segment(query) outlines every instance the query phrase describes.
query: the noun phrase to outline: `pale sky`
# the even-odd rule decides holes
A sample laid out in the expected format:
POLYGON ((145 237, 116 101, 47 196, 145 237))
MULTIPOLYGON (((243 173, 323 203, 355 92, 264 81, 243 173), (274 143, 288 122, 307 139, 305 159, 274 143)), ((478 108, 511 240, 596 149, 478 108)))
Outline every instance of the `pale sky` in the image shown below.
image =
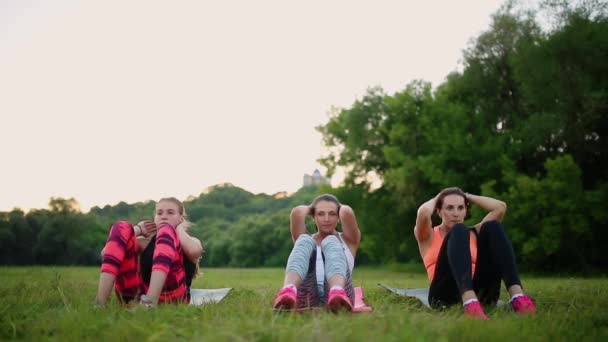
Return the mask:
POLYGON ((122 200, 130 203, 169 196, 185 199, 217 183, 229 182, 255 193, 295 192, 302 184, 303 175, 321 167, 316 160, 324 154, 321 137, 314 127, 327 122, 331 107, 348 108, 372 86, 380 86, 391 95, 413 80, 422 78, 437 87, 451 71, 459 69, 462 52, 467 43, 489 27, 491 17, 503 0, 337 1, 326 0, 130 1, 0 0, 0 149, 2 156, 0 171, 0 210, 47 208, 50 196, 74 197, 86 212, 93 206, 113 205, 122 200))

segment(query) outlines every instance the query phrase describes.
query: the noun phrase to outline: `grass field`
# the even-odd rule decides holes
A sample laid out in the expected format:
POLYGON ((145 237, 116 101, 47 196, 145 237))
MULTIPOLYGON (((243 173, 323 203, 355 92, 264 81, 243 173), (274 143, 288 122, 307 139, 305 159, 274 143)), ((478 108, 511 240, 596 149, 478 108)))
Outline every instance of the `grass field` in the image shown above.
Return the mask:
POLYGON ((208 269, 193 283, 195 288, 234 287, 233 291, 220 303, 200 307, 169 305, 162 306, 154 310, 127 310, 117 306, 114 301, 107 309, 95 309, 92 304, 98 280, 98 267, 1 267, 0 272, 0 340, 130 340, 287 341, 389 341, 514 340, 573 341, 608 340, 608 278, 576 278, 522 277, 526 288, 537 301, 539 313, 532 316, 519 316, 503 309, 487 310, 491 320, 484 322, 467 319, 457 307, 441 312, 430 311, 413 299, 398 296, 376 286, 379 282, 396 287, 427 287, 426 275, 405 268, 395 269, 357 268, 354 273, 354 286, 363 286, 368 304, 374 307, 374 312, 357 314, 334 314, 321 311, 303 314, 276 314, 271 309, 272 300, 281 283, 284 271, 280 269, 208 269))

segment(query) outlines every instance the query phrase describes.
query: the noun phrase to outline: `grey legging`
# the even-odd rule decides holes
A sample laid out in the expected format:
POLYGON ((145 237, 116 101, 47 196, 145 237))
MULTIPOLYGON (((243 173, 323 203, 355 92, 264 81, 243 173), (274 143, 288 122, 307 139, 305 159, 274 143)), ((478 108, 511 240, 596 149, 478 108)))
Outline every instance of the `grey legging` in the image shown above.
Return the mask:
POLYGON ((313 307, 321 305, 326 303, 326 295, 329 291, 328 279, 336 275, 340 275, 344 276, 346 280, 346 284, 344 288, 351 302, 354 303, 354 292, 352 284, 351 273, 347 264, 345 252, 351 253, 340 241, 336 236, 332 235, 325 238, 321 244, 321 249, 324 262, 325 275, 324 290, 322 293, 317 287, 316 270, 316 262, 317 246, 315 241, 311 235, 303 234, 298 237, 295 243, 287 262, 286 272, 296 272, 302 280, 302 284, 298 288, 298 297, 297 302, 298 308, 313 307))

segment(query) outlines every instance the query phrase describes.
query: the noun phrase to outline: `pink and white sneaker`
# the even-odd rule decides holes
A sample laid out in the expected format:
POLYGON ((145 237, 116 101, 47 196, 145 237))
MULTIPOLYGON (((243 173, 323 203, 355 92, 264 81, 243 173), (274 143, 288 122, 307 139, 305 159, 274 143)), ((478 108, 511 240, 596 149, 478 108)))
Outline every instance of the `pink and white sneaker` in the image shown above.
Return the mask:
POLYGON ((280 290, 277 294, 273 303, 273 308, 278 311, 287 310, 292 310, 296 308, 297 298, 296 292, 292 287, 287 287, 280 290))
POLYGON ((474 301, 469 303, 464 306, 464 310, 466 315, 472 318, 483 320, 489 320, 488 316, 487 316, 482 307, 479 301, 474 301))
POLYGON ((331 311, 336 312, 342 311, 346 311, 353 312, 353 306, 344 289, 334 289, 330 291, 328 297, 328 306, 331 311))
POLYGON ((517 297, 511 301, 510 302, 511 306, 516 313, 521 314, 532 314, 536 312, 536 307, 531 297, 527 295, 517 297))

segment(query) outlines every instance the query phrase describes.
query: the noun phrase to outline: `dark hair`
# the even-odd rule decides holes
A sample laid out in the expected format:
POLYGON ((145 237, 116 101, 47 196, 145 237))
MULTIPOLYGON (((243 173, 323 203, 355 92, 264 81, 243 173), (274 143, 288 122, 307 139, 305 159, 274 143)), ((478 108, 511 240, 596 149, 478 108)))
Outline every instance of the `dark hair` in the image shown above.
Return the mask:
POLYGON ((466 218, 469 215, 470 201, 467 199, 466 194, 463 190, 457 187, 449 187, 451 188, 446 188, 444 189, 438 194, 434 210, 435 214, 442 207, 444 198, 449 195, 459 195, 463 197, 467 211, 466 218))
POLYGON ((341 206, 341 204, 337 198, 333 195, 329 194, 323 194, 315 198, 309 206, 310 213, 313 217, 315 213, 315 208, 318 203, 322 201, 326 201, 335 203, 337 206, 338 213, 341 206))

